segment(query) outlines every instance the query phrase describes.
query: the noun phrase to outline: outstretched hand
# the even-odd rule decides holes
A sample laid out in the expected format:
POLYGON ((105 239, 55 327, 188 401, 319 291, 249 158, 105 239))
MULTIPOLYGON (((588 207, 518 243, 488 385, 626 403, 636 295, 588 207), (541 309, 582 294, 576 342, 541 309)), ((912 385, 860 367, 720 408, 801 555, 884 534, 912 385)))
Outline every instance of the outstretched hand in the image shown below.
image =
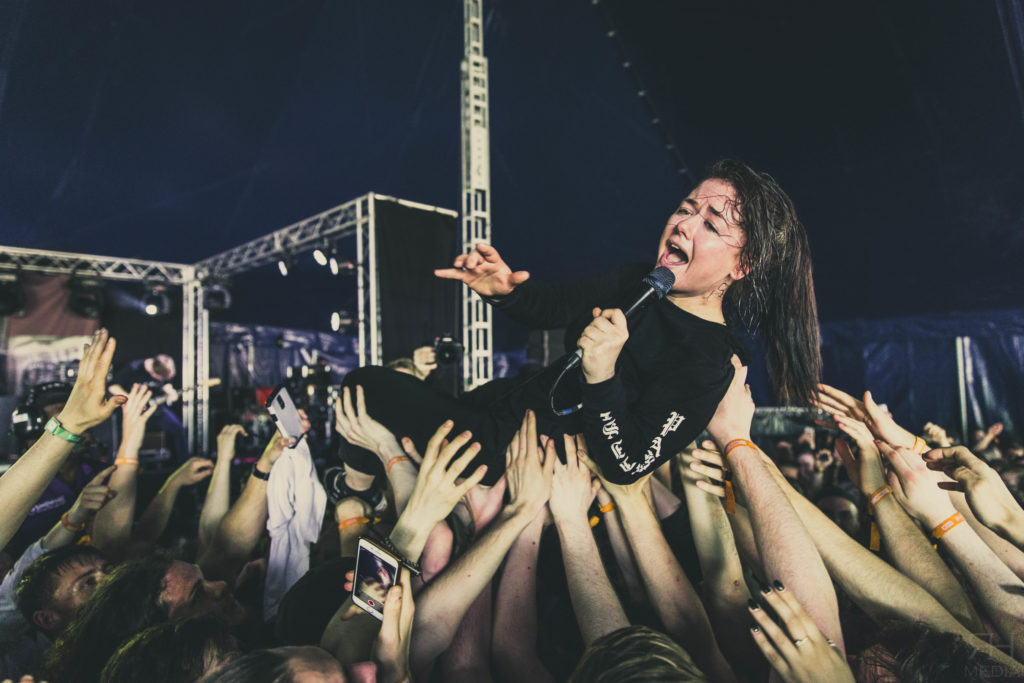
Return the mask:
POLYGON ((888 482, 893 491, 893 495, 909 513, 928 528, 932 528, 956 512, 948 494, 940 486, 940 481, 936 473, 928 469, 921 455, 908 448, 893 448, 879 440, 877 445, 889 464, 888 482))
POLYGON ((863 422, 837 413, 835 417, 838 428, 855 442, 856 449, 851 448, 845 439, 836 439, 836 450, 851 480, 865 495, 870 496, 886 484, 884 468, 879 451, 869 429, 863 422))
POLYGON ((897 424, 889 413, 885 411, 874 401, 870 391, 865 391, 863 402, 841 390, 823 383, 818 385, 818 391, 812 403, 834 417, 840 415, 864 423, 871 432, 874 437, 895 446, 913 447, 916 439, 915 435, 897 424))
POLYGON ((109 488, 106 482, 117 467, 116 465, 107 468, 98 473, 83 489, 67 513, 69 522, 75 525, 85 524, 89 519, 93 515, 118 494, 116 491, 109 488))
POLYGON ((168 481, 179 486, 190 486, 195 484, 212 475, 214 467, 214 463, 209 459, 197 457, 191 457, 168 477, 168 481))
POLYGON ((941 482, 937 485, 943 489, 965 493, 970 508, 977 518, 988 527, 1002 531, 1010 529, 1019 525, 1024 513, 998 473, 966 447, 957 447, 934 449, 922 455, 928 468, 942 472, 955 481, 941 482))
MULTIPOLYGON (((587 512, 601 486, 600 480, 591 476, 591 472, 578 456, 574 438, 569 435, 563 435, 566 458, 566 464, 555 461, 549 504, 549 508, 556 524, 561 524, 574 518, 586 520, 587 512)), ((545 450, 551 449, 545 457, 558 459, 550 440, 545 450)))
POLYGON ((543 453, 539 444, 536 425, 536 417, 533 411, 527 410, 520 428, 516 433, 506 450, 506 475, 508 491, 510 495, 510 506, 523 512, 532 518, 542 510, 549 499, 554 468, 557 457, 552 441, 548 439, 543 453))
POLYGON ((615 484, 605 478, 599 466, 589 458, 587 444, 584 436, 580 433, 576 438, 576 453, 579 460, 587 466, 599 479, 602 487, 613 499, 618 500, 633 496, 646 497, 646 491, 650 478, 654 471, 653 469, 643 476, 628 484, 615 484))
POLYGON ((152 393, 145 385, 133 384, 126 401, 122 406, 123 425, 122 430, 122 443, 125 448, 132 451, 138 451, 142 444, 145 434, 145 424, 159 406, 155 403, 150 403, 152 393))
POLYGON ((361 385, 355 387, 356 400, 353 406, 351 389, 346 386, 335 400, 335 430, 351 444, 362 447, 379 455, 389 445, 397 450, 398 442, 394 435, 382 424, 371 417, 367 410, 364 390, 361 385))
POLYGON ((108 419, 117 407, 128 401, 128 396, 116 395, 107 397, 106 382, 116 345, 115 339, 109 336, 107 330, 102 328, 93 334, 91 341, 85 347, 74 386, 64 407, 57 418, 65 429, 75 434, 81 434, 108 419))
POLYGON ((480 450, 480 444, 475 442, 466 447, 472 437, 469 431, 461 433, 449 442, 446 438, 454 425, 449 419, 439 427, 428 442, 420 463, 419 473, 403 514, 424 524, 428 528, 447 517, 462 497, 483 478, 487 470, 486 465, 481 465, 467 478, 459 482, 460 477, 480 450))
POLYGON ((497 250, 489 244, 479 243, 473 251, 456 257, 452 268, 434 270, 435 275, 442 278, 459 280, 482 296, 489 297, 504 296, 510 294, 516 286, 526 281, 530 276, 527 271, 512 271, 503 260, 497 250))
POLYGON ((415 608, 409 570, 402 568, 399 585, 392 586, 387 593, 384 603, 381 627, 373 648, 373 658, 378 667, 376 681, 397 681, 408 680, 409 668, 409 655, 415 608))
POLYGON ((729 441, 736 439, 750 439, 750 427, 755 408, 749 386, 745 382, 747 376, 748 368, 742 364, 738 356, 734 354, 730 359, 734 369, 734 375, 725 395, 720 402, 707 428, 710 435, 720 448, 724 448, 729 441))

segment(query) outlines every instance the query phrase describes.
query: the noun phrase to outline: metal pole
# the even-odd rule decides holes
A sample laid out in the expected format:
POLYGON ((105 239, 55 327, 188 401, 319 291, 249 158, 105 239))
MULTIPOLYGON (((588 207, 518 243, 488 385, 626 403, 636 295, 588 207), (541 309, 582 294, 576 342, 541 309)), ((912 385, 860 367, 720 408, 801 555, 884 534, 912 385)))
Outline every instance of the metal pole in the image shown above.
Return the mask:
POLYGON ((365 240, 363 226, 363 202, 361 198, 357 203, 356 210, 356 258, 357 308, 359 355, 359 367, 367 365, 367 355, 366 350, 367 336, 366 331, 367 318, 365 288, 366 267, 364 255, 364 244, 365 240))
POLYGON ((960 423, 962 442, 965 445, 969 443, 969 439, 967 431, 967 407, 966 384, 966 337, 958 336, 955 341, 956 347, 957 372, 958 376, 958 392, 960 416, 960 423))
POLYGON ((368 275, 369 293, 368 300, 369 306, 370 342, 370 364, 377 365, 382 365, 382 341, 380 331, 381 316, 378 284, 379 280, 377 257, 377 248, 375 218, 375 195, 370 193, 368 201, 368 253, 369 271, 368 275))

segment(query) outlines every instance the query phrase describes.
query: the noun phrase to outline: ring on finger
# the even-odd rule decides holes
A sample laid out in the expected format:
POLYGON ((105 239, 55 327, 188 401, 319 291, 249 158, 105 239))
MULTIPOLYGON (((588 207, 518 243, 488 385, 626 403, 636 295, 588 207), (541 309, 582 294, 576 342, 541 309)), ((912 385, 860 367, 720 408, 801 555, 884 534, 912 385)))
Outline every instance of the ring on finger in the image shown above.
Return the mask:
POLYGON ((803 638, 796 639, 793 641, 793 645, 798 648, 802 647, 808 640, 809 639, 805 637, 803 638))

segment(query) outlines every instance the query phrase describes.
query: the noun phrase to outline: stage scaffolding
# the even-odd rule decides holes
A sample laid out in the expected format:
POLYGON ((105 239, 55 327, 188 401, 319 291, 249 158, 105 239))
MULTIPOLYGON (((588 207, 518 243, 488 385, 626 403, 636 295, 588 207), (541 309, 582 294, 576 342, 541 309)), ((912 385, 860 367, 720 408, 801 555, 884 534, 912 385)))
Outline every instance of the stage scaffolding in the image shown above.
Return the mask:
MULTIPOLYGON (((378 194, 370 193, 190 265, 155 261, 0 246, 0 270, 14 269, 52 274, 88 273, 109 280, 134 281, 178 285, 182 286, 182 388, 194 387, 193 391, 182 391, 182 414, 192 453, 205 453, 209 445, 209 358, 210 344, 209 313, 203 305, 204 285, 212 281, 273 263, 282 257, 293 258, 326 245, 333 247, 341 239, 354 236, 356 243, 354 265, 358 304, 357 318, 360 365, 382 363, 382 348, 375 214, 377 202, 393 202, 410 208, 458 217, 455 211, 378 194)), ((459 293, 465 299, 473 294, 464 286, 459 293)))

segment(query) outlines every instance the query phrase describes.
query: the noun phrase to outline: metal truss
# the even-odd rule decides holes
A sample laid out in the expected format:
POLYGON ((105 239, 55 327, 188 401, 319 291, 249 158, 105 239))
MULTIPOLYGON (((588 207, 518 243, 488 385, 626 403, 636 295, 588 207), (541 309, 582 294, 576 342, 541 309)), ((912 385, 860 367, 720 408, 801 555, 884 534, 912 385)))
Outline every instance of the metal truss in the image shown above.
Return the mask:
MULTIPOLYGON (((462 90, 461 107, 462 129, 462 227, 461 252, 465 253, 475 248, 478 243, 491 243, 489 146, 488 67, 487 60, 483 55, 483 0, 464 0, 464 58, 461 64, 462 90)), ((466 287, 462 287, 462 340, 464 349, 463 366, 464 387, 470 389, 490 381, 493 375, 492 336, 491 308, 466 287)))
POLYGON ((165 262, 100 256, 94 255, 0 246, 0 269, 7 267, 16 267, 22 270, 55 274, 69 274, 75 272, 97 275, 101 278, 115 280, 164 282, 181 286, 194 278, 194 266, 165 262))
POLYGON ((195 265, 199 277, 204 278, 209 275, 230 275, 274 262, 283 255, 293 256, 302 251, 315 248, 326 238, 341 238, 353 234, 359 225, 369 219, 366 215, 359 215, 359 205, 371 194, 348 202, 201 261, 195 265))

